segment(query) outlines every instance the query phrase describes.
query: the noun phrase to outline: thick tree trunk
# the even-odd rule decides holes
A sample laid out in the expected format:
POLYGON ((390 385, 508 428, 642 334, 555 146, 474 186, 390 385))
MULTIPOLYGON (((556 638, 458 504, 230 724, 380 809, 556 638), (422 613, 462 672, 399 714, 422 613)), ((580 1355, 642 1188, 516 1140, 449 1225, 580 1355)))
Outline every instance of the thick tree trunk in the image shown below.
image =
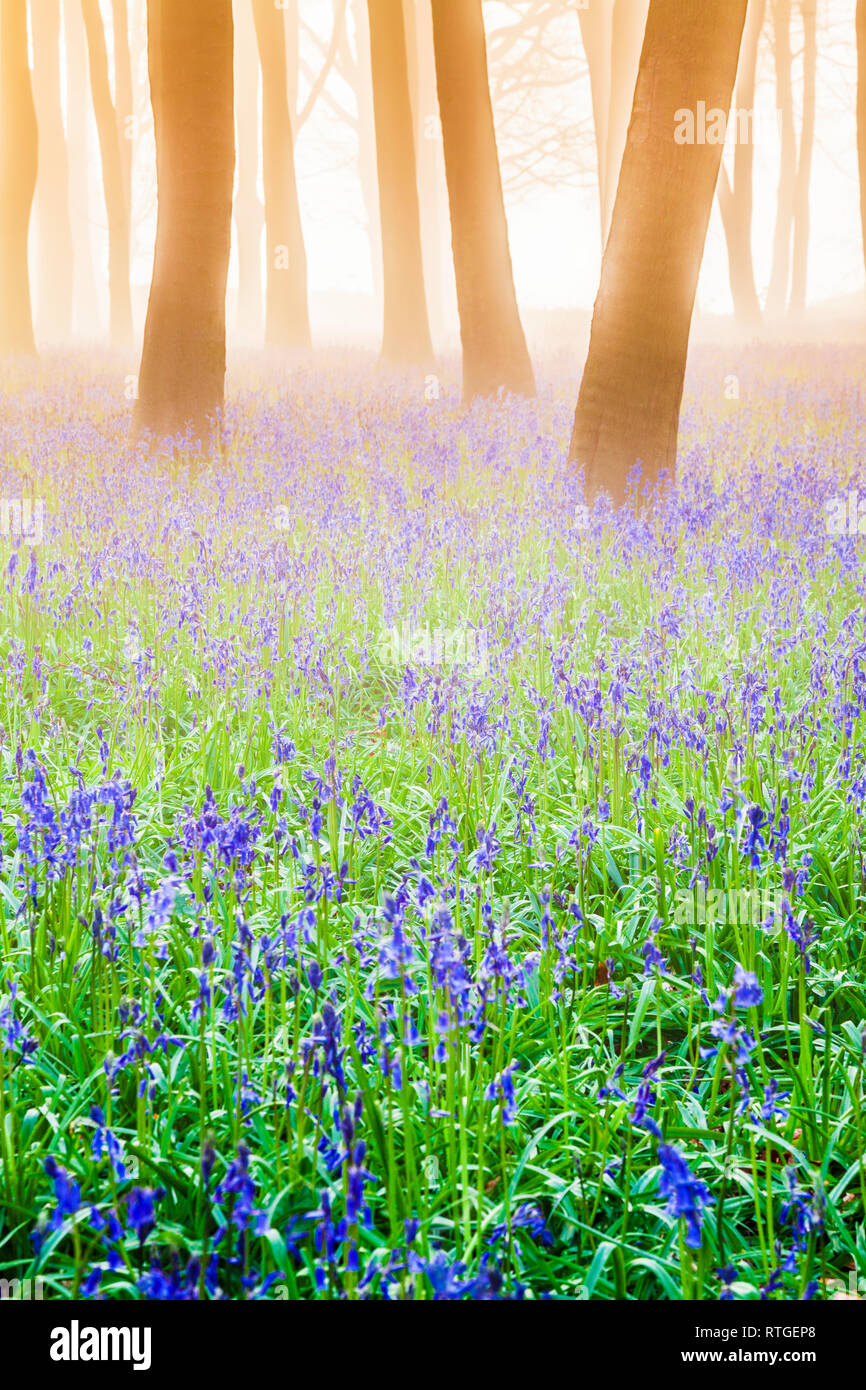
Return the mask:
POLYGON ((370 43, 383 258, 384 300, 382 358, 393 363, 429 363, 433 356, 425 292, 416 165, 409 86, 405 32, 402 6, 398 0, 368 0, 370 43))
POLYGON ((646 25, 649 0, 615 0, 612 17, 610 107, 607 124, 604 219, 603 230, 603 244, 608 236, 633 102, 638 69, 646 25))
POLYGON ((311 343, 307 283, 307 260, 300 214, 294 158, 294 138, 288 100, 287 79, 286 37, 283 16, 270 0, 252 0, 262 75, 262 135, 266 233, 267 237, 266 344, 283 348, 309 348, 311 343))
POLYGON ((234 0, 234 78, 236 91, 245 95, 235 103, 237 155, 237 181, 234 207, 238 268, 237 327, 240 337, 249 345, 260 346, 263 335, 262 233, 264 226, 264 209, 258 191, 260 121, 259 114, 260 72, 256 37, 250 0, 234 0))
POLYGON ((803 27, 803 104, 799 154, 794 201, 794 234, 790 304, 789 311, 794 318, 802 317, 805 311, 810 227, 810 187, 816 113, 817 27, 817 0, 801 0, 803 27))
POLYGON ((463 353, 463 385, 465 398, 495 394, 500 388, 519 394, 533 394, 536 386, 516 299, 489 86, 485 35, 481 0, 432 0, 437 82, 452 230, 452 240, 463 353))
MULTIPOLYGON (((755 281, 752 248, 753 170, 754 158, 754 129, 750 119, 749 139, 737 139, 734 152, 733 179, 729 182, 724 167, 720 172, 718 194, 728 252, 729 277, 736 321, 743 328, 749 330, 760 324, 762 317, 755 281)), ((753 112, 754 108, 758 46, 765 16, 766 0, 749 0, 736 87, 735 105, 737 112, 753 112)))
POLYGON ((104 30, 97 0, 81 0, 87 43, 92 97, 100 148, 105 202, 108 226, 109 262, 110 334, 113 345, 127 345, 132 340, 132 325, 130 271, 130 232, 129 211, 124 191, 123 163, 116 111, 112 101, 104 30))
POLYGON ((28 235, 38 166, 38 135, 28 56, 27 13, 26 0, 0 0, 0 352, 4 355, 36 355, 29 282, 28 235))
POLYGON ((87 339, 100 337, 100 306, 95 277, 91 242, 89 132, 89 96, 87 80, 87 52, 80 0, 64 0, 63 13, 65 37, 67 85, 67 109, 70 217, 73 243, 73 321, 75 329, 87 339))
POLYGON ((864 259, 864 267, 866 267, 866 0, 857 0, 856 17, 857 81, 857 138, 861 225, 864 259))
POLYGON ((148 11, 148 49, 156 147, 159 202, 154 265, 144 336, 135 426, 162 438, 192 429, 199 439, 208 440, 223 404, 226 355, 225 306, 230 244, 234 163, 233 94, 233 30, 231 0, 207 0, 205 23, 201 0, 150 0, 148 11))
POLYGON ((792 86, 792 60, 790 34, 791 0, 774 0, 774 31, 777 108, 780 114, 781 130, 780 172, 771 271, 766 303, 767 318, 777 318, 784 313, 788 299, 791 265, 791 250, 797 158, 792 86))
POLYGON ((69 205, 69 164, 61 98, 60 35, 60 0, 40 0, 30 8, 34 55, 33 86, 38 130, 39 164, 36 188, 36 204, 38 223, 38 296, 37 319, 40 336, 50 341, 66 340, 71 332, 73 276, 70 272, 74 260, 69 205))
POLYGON ((640 492, 664 471, 675 469, 679 412, 695 294, 723 145, 682 142, 683 111, 695 116, 700 101, 709 109, 729 110, 748 0, 651 0, 622 169, 592 322, 590 346, 579 394, 569 456, 584 471, 588 495, 605 490, 618 504, 626 499, 628 477, 638 460, 641 466, 640 492))

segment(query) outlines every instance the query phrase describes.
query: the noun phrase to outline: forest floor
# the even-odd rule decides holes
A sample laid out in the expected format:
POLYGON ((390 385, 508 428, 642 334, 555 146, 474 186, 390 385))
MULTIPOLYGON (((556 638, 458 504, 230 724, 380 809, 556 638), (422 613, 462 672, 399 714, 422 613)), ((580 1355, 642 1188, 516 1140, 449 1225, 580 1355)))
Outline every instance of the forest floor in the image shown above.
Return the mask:
POLYGON ((367 360, 344 355, 285 374, 241 371, 229 396, 223 452, 197 464, 140 457, 128 442, 129 402, 116 367, 68 357, 42 373, 3 368, 2 487, 0 998, 0 1278, 43 1278, 48 1297, 740 1299, 838 1296, 866 1277, 863 1103, 866 873, 859 829, 865 795, 864 468, 864 348, 696 351, 683 407, 679 484, 644 521, 586 511, 564 456, 577 382, 543 369, 539 399, 460 407, 452 380, 373 377, 367 360))

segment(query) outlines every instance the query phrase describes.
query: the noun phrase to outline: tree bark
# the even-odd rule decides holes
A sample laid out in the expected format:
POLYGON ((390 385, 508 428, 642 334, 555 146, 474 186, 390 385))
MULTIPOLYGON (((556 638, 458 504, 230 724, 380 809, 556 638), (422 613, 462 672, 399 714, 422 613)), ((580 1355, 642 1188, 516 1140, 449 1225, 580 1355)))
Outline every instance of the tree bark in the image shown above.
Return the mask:
POLYGON ((131 225, 132 194, 133 116, 133 98, 132 75, 129 35, 129 14, 127 0, 113 0, 113 44, 115 71, 115 99, 116 121, 121 162, 122 183, 127 216, 129 237, 131 225))
MULTIPOLYGON (((377 170, 376 144, 370 49, 370 26, 365 0, 353 0, 352 11, 355 32, 356 52, 353 68, 355 75, 355 91, 358 109, 358 152, 360 179, 365 212, 370 253, 371 273, 375 311, 384 313, 383 258, 377 170)), ((343 46, 348 55, 348 40, 344 35, 343 46)))
POLYGON ((495 394, 500 388, 518 394, 535 394, 534 376, 516 300, 489 84, 485 34, 481 0, 431 0, 439 103, 452 229, 452 241, 463 354, 463 388, 466 399, 495 394))
POLYGON ((4 355, 36 355, 29 282, 28 237, 38 166, 38 134, 29 67, 26 0, 0 0, 0 352, 4 355))
POLYGON ((803 102, 799 154, 794 199, 794 232, 790 303, 789 312, 793 318, 801 318, 805 314, 810 226, 810 182, 815 130, 816 106, 817 34, 817 0, 801 0, 803 28, 803 102))
POLYGON ((288 100, 286 38, 283 16, 270 0, 252 0, 262 77, 262 136, 267 258, 265 341, 269 346, 308 349, 311 344, 307 281, 307 260, 299 205, 294 158, 294 138, 288 100))
POLYGON ((729 111, 748 0, 651 0, 623 163, 592 321, 589 351, 579 393, 569 456, 584 471, 587 494, 605 491, 619 504, 627 498, 629 475, 639 461, 642 469, 634 500, 664 472, 675 470, 679 413, 696 288, 722 152, 722 144, 682 143, 675 137, 683 110, 695 114, 700 100, 709 108, 729 111))
POLYGON ((37 319, 40 336, 53 341, 68 339, 71 330, 73 278, 71 271, 74 259, 69 204, 69 164, 61 98, 60 33, 60 0, 40 0, 30 8, 34 55, 33 90, 37 119, 39 152, 36 197, 38 228, 38 280, 37 319))
POLYGON ((448 254, 446 192, 436 91, 435 65, 430 0, 403 0, 409 64, 410 93, 415 137, 422 244, 427 304, 434 346, 446 339, 448 315, 454 300, 453 278, 449 284, 450 258, 448 254))
POLYGON ((264 227, 264 208, 258 192, 260 133, 259 111, 260 73, 256 36, 250 0, 234 0, 234 78, 236 91, 245 95, 235 103, 237 159, 237 179, 234 208, 238 265, 237 328, 240 337, 249 345, 260 346, 263 336, 262 232, 264 227))
POLYGON ((607 126, 603 245, 608 235, 633 103, 636 80, 646 24, 649 0, 615 0, 612 19, 610 105, 607 126))
POLYGON ((609 225, 606 174, 608 140, 607 136, 611 97, 612 21, 613 5, 611 0, 599 1, 578 9, 578 19, 585 53, 589 69, 590 85, 596 152, 601 245, 603 251, 609 225))
POLYGON ((399 0, 368 0, 371 62, 382 243, 384 299, 382 358, 392 363, 428 364, 433 358, 425 291, 414 137, 412 121, 403 10, 399 0))
POLYGON ((781 124, 781 158, 771 272, 766 303, 767 318, 777 318, 784 313, 788 299, 791 267, 791 247, 797 159, 792 86, 792 60, 790 34, 791 0, 774 0, 774 31, 777 105, 781 124))
POLYGON ((864 267, 866 267, 866 0, 857 0, 856 15, 857 85, 857 135, 861 228, 864 258, 864 267))
POLYGON ((66 55, 69 182, 69 201, 73 248, 73 324, 78 333, 93 340, 99 336, 100 305, 94 270, 90 225, 89 96, 87 80, 87 52, 80 0, 64 0, 63 11, 66 55))
POLYGON ((105 36, 97 0, 81 0, 87 43, 91 87, 101 158, 104 194, 108 226, 109 263, 110 335, 113 344, 120 346, 130 344, 132 337, 130 270, 130 232, 129 211, 124 192, 123 162, 121 152, 116 111, 111 97, 105 36))
MULTIPOLYGON (((762 322, 762 315, 756 287, 752 251, 753 172, 754 156, 754 128, 752 124, 748 141, 737 138, 734 153, 733 179, 729 182, 724 166, 720 172, 718 195, 728 253, 729 277, 736 322, 746 330, 754 329, 762 322)), ((749 0, 736 87, 735 105, 737 112, 754 112, 758 46, 765 16, 766 0, 749 0)))
POLYGON ((203 442, 209 441, 223 404, 226 356, 225 306, 230 244, 234 164, 233 89, 233 30, 231 0, 206 0, 206 23, 201 0, 148 0, 148 51, 156 149, 159 204, 153 274, 145 327, 135 427, 159 437, 174 436, 189 429, 203 442))

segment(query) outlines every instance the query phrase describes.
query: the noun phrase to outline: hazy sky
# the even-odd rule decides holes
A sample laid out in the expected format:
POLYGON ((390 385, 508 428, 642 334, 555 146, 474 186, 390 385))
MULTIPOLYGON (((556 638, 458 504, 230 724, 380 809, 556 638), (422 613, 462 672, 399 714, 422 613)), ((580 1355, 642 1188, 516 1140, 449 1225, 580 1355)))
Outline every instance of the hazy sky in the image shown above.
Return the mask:
MULTIPOLYGON (((812 178, 812 221, 808 289, 809 301, 836 296, 861 288, 864 277, 856 154, 854 12, 856 0, 819 0, 816 142, 812 178)), ((597 195, 593 176, 580 189, 540 187, 508 205, 512 252, 519 296, 525 304, 552 307, 571 305, 591 306, 597 286, 600 260, 597 195)), ((361 224, 362 207, 351 170, 328 176, 315 167, 316 135, 327 124, 328 114, 322 107, 299 140, 298 161, 313 288, 370 289, 369 253, 361 224), (358 222, 350 225, 341 214, 351 204, 358 222)), ((775 79, 769 31, 766 26, 759 59, 756 125, 754 250, 759 287, 763 289, 769 276, 778 174, 778 134, 775 116, 775 79)), ((699 307, 717 313, 731 312, 726 253, 718 208, 715 204, 699 291, 699 307)), ((576 55, 574 80, 551 98, 583 132, 585 141, 591 137, 591 113, 588 78, 575 14, 573 21, 576 55)), ((302 13, 324 32, 329 28, 329 0, 301 0, 302 13)), ((794 81, 798 134, 801 79, 799 22, 795 16, 793 38, 795 56, 794 81)), ((489 27, 500 21, 495 3, 485 6, 489 27)), ((586 150, 588 168, 592 168, 593 150, 586 150)))
MULTIPOLYGON (((578 186, 536 186, 506 198, 518 295, 524 307, 591 307, 598 281, 600 257, 589 85, 576 12, 566 20, 563 38, 569 82, 540 94, 538 103, 548 103, 552 122, 575 144, 583 170, 578 186)), ((860 234, 855 127, 856 79, 854 37, 854 0, 818 0, 817 128, 812 181, 812 223, 807 297, 810 303, 862 290, 864 275, 860 234)), ((354 130, 337 116, 329 102, 321 98, 298 138, 296 155, 314 309, 317 296, 337 292, 370 295, 373 282, 354 130)), ((759 291, 766 289, 772 244, 778 165, 773 59, 769 31, 766 25, 759 58, 756 134, 754 249, 759 291)), ((134 281, 144 289, 149 279, 156 208, 144 51, 138 51, 138 102, 140 136, 136 144, 134 281)), ((698 307, 714 313, 731 312, 726 253, 718 209, 715 204, 699 289, 698 307)), ((107 254, 96 139, 93 128, 89 206, 100 258, 107 254)), ((299 0, 302 22, 327 40, 331 30, 332 0, 299 0)), ((794 82, 798 135, 801 82, 799 21, 795 16, 793 39, 795 55, 794 82)), ((327 89, 345 106, 353 108, 353 92, 333 73, 327 89)), ((492 0, 485 7, 489 32, 509 20, 509 13, 492 0)), ((315 47, 308 33, 302 40, 302 58, 312 67, 318 62, 315 47)), ((132 0, 133 22, 143 23, 143 0, 132 0)), ((102 0, 104 20, 110 36, 110 7, 102 0)), ((310 80, 302 76, 300 96, 302 102, 310 80)), ((233 254, 230 284, 237 279, 233 254)), ((350 0, 350 14, 360 0, 350 0)))

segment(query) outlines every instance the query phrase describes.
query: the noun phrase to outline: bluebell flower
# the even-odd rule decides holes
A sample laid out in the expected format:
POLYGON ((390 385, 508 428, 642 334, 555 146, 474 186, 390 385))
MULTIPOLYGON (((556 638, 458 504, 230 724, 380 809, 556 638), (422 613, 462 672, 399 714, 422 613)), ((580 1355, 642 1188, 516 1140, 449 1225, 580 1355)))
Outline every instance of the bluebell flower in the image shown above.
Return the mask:
POLYGON ((433 1290, 433 1301, 458 1301, 473 1287, 473 1281, 466 1278, 466 1266, 458 1260, 451 1261, 443 1250, 438 1250, 428 1260, 410 1251, 408 1259, 408 1266, 411 1272, 422 1274, 427 1278, 433 1290))
POLYGON ((513 1079, 513 1075, 520 1063, 514 1061, 489 1083, 486 1089, 486 1098, 491 1102, 501 1098, 502 1123, 506 1125, 511 1124, 516 1116, 517 1110, 513 1079))
POLYGON ((731 1286, 736 1280, 738 1276, 738 1272, 735 1266, 731 1265, 726 1266, 715 1270, 722 1284, 722 1289, 719 1296, 720 1301, 730 1301, 734 1299, 734 1294, 731 1286))
POLYGON ((658 1155, 662 1168, 659 1178, 659 1190, 661 1195, 667 1198, 667 1211, 673 1217, 683 1219, 686 1226, 685 1241, 690 1248, 697 1249, 701 1248, 701 1227, 704 1207, 712 1204, 713 1200, 705 1184, 693 1175, 683 1155, 673 1146, 663 1143, 658 1148, 658 1155))
POLYGON ((121 1182, 125 1180, 127 1172, 123 1157, 122 1145, 111 1130, 107 1128, 104 1115, 100 1107, 93 1105, 90 1111, 90 1116, 96 1126, 91 1146, 92 1155, 99 1161, 105 1151, 108 1155, 116 1181, 121 1182))
POLYGON ((763 1001, 763 992, 755 974, 745 971, 741 964, 737 963, 735 967, 733 993, 735 1006, 744 1008, 760 1006, 763 1001))
POLYGON ((58 1230, 67 1217, 74 1217, 80 1209, 81 1203, 80 1185, 71 1179, 66 1169, 57 1163, 50 1154, 44 1161, 44 1171, 52 1181, 56 1204, 48 1223, 50 1230, 58 1230))
MULTIPOLYGON (((512 1233, 523 1228, 533 1239, 541 1241, 546 1246, 553 1246, 553 1238, 548 1228, 543 1214, 538 1206, 527 1201, 519 1205, 511 1215, 510 1227, 512 1233)), ((507 1222, 502 1222, 493 1227, 487 1242, 492 1245, 507 1237, 509 1226, 507 1222)))
POLYGON ((164 1196, 164 1189, 160 1188, 153 1189, 145 1187, 134 1186, 127 1198, 127 1224, 130 1230, 135 1232, 142 1244, 155 1224, 155 1202, 164 1196))
POLYGON ((762 832, 769 823, 768 818, 762 808, 754 804, 747 809, 747 818, 748 828, 744 848, 744 852, 750 855, 750 866, 754 868, 760 868, 760 852, 766 848, 766 843, 762 832))

